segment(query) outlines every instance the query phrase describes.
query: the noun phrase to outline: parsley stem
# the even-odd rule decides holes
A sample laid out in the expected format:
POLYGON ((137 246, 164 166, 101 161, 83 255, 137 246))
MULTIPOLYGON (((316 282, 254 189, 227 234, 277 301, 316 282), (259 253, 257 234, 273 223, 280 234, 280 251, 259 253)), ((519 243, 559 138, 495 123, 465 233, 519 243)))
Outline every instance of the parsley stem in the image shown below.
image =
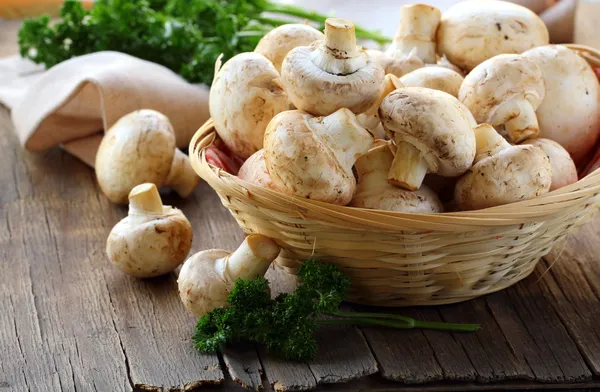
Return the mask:
POLYGON ((370 313, 340 312, 327 313, 330 315, 338 317, 345 317, 342 319, 324 320, 320 320, 319 323, 323 321, 332 321, 325 324, 335 324, 336 321, 341 321, 348 324, 379 325, 405 329, 415 328, 462 332, 471 332, 479 330, 480 324, 464 324, 440 322, 432 322, 416 320, 412 318, 399 315, 390 314, 370 313))

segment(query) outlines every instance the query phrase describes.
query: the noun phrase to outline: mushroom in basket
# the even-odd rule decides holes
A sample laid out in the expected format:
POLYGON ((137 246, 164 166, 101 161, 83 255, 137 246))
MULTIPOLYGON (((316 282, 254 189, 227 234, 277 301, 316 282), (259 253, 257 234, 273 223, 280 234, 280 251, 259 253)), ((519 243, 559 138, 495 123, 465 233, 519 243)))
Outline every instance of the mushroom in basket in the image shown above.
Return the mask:
POLYGON ((549 159, 552 169, 552 181, 550 191, 555 190, 574 183, 578 181, 578 173, 574 162, 566 149, 562 147, 559 143, 549 139, 540 138, 526 141, 524 144, 530 144, 539 147, 545 152, 549 159))
POLYGON ((244 162, 238 173, 238 177, 241 179, 266 188, 276 189, 267 170, 264 155, 264 149, 260 149, 244 162))

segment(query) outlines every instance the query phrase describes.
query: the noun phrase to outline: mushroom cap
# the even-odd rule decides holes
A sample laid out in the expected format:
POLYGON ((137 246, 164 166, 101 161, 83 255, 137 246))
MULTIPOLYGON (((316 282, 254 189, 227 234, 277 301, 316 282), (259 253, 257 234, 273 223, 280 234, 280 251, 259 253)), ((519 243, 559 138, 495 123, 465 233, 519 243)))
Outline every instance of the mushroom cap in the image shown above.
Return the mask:
POLYGON ((548 157, 540 148, 530 145, 517 145, 504 149, 493 155, 484 158, 478 162, 463 176, 459 180, 455 188, 455 200, 461 210, 476 210, 534 198, 548 192, 551 186, 552 170, 548 157))
POLYGON ((546 92, 545 97, 536 112, 540 130, 540 137, 551 139, 561 144, 571 155, 576 163, 580 163, 595 145, 600 131, 600 87, 597 77, 588 63, 575 52, 563 46, 554 45, 535 48, 526 52, 522 56, 535 62, 540 68, 544 79, 546 92))
POLYGON ((133 276, 143 278, 155 277, 171 272, 185 260, 191 247, 193 234, 190 223, 180 210, 163 205, 163 214, 130 214, 113 227, 107 240, 106 251, 110 261, 122 271, 133 276))
POLYGON ((468 108, 479 123, 489 123, 494 126, 503 124, 511 118, 494 118, 497 110, 504 103, 514 99, 527 99, 535 110, 540 105, 545 93, 545 87, 541 71, 536 63, 522 56, 513 54, 502 54, 481 63, 466 76, 459 92, 458 97, 468 108))
POLYGON ((227 299, 230 291, 234 285, 234 281, 228 277, 225 271, 224 263, 218 261, 230 256, 230 252, 220 249, 213 249, 202 251, 195 254, 186 260, 179 273, 177 282, 180 297, 185 307, 195 315, 200 317, 214 309, 228 306, 227 299))
POLYGON ((391 150, 391 141, 377 140, 369 151, 357 160, 356 167, 359 178, 356 191, 349 205, 353 207, 411 213, 438 213, 443 211, 443 207, 438 197, 432 190, 425 186, 416 191, 409 191, 390 184, 387 180, 388 171, 393 161, 394 155, 391 150))
POLYGON ((534 13, 525 7, 508 2, 493 0, 466 0, 453 5, 444 12, 437 33, 437 47, 438 53, 445 55, 449 61, 463 69, 469 71, 484 61, 500 54, 510 53, 518 54, 535 47, 549 44, 549 35, 548 30, 543 21, 534 13))
POLYGON ((541 148, 549 158, 552 169, 552 181, 550 191, 555 190, 574 183, 578 181, 578 175, 576 167, 568 152, 558 143, 549 139, 540 138, 529 140, 524 144, 530 144, 541 148))
POLYGON ((251 52, 239 54, 228 60, 218 72, 211 87, 209 100, 210 114, 214 121, 216 131, 227 146, 235 155, 245 159, 262 148, 264 131, 270 120, 277 114, 289 108, 289 102, 287 96, 280 83, 279 74, 272 63, 265 57, 258 53, 251 52))
POLYGON ((153 183, 159 186, 165 182, 170 171, 176 149, 174 132, 168 118, 155 110, 139 110, 126 115, 117 121, 106 133, 101 142, 96 156, 95 169, 99 185, 103 193, 113 202, 127 204, 129 192, 137 185, 144 183, 153 183))
POLYGON ((407 87, 395 90, 384 99, 379 110, 379 115, 384 127, 396 142, 403 141, 410 143, 419 150, 427 162, 430 172, 446 176, 457 176, 465 172, 472 165, 475 154, 475 137, 473 131, 474 121, 467 108, 453 96, 444 92, 420 87, 407 87))
POLYGON ((291 102, 299 109, 314 115, 323 116, 331 114, 341 108, 347 108, 356 114, 366 111, 379 97, 383 88, 384 70, 378 63, 376 58, 366 52, 366 65, 355 72, 345 75, 331 74, 321 69, 313 62, 311 54, 320 48, 317 43, 309 46, 297 47, 291 50, 285 58, 281 70, 282 83, 289 96, 291 102))
POLYGON ((263 55, 272 62, 279 73, 282 63, 289 51, 296 47, 309 45, 313 42, 319 40, 323 40, 325 37, 323 33, 309 25, 305 24, 287 24, 276 27, 266 34, 258 43, 254 51, 263 55))
POLYGON ((377 62, 384 70, 385 75, 392 74, 397 77, 401 77, 406 74, 425 66, 425 63, 413 53, 409 53, 409 55, 398 58, 394 58, 390 57, 385 53, 379 50, 373 49, 369 49, 366 53, 374 57, 377 62))
POLYGON ((248 158, 241 167, 238 173, 238 177, 241 179, 266 188, 276 189, 267 170, 264 155, 264 150, 261 149, 248 158))
MULTIPOLYGON (((345 159, 353 163, 359 156, 345 157, 346 151, 335 151, 323 139, 323 135, 312 129, 309 121, 322 122, 324 117, 313 117, 301 111, 288 111, 279 114, 270 123, 265 134, 265 160, 267 169, 274 185, 280 192, 339 205, 344 205, 350 202, 356 186, 356 182, 351 166, 347 167, 340 160, 345 159)), ((352 126, 364 130, 364 138, 371 138, 367 131, 358 124, 355 117, 348 116, 347 121, 353 122, 352 126)), ((348 134, 349 140, 345 141, 348 145, 355 145, 364 144, 363 140, 354 139, 354 135, 348 134)), ((344 112, 349 109, 339 109, 344 112)))
POLYGON ((440 66, 430 66, 415 70, 407 74, 400 78, 400 82, 407 87, 424 87, 445 92, 455 97, 457 97, 460 88, 464 79, 460 74, 448 68, 440 66))

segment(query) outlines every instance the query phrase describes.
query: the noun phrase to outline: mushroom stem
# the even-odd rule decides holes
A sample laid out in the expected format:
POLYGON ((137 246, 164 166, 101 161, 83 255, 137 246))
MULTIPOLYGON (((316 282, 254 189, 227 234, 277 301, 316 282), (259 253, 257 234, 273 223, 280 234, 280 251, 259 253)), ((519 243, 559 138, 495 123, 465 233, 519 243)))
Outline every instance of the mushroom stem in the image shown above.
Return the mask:
POLYGON ((184 198, 189 196, 197 185, 199 180, 189 161, 189 157, 178 149, 176 149, 171 167, 168 175, 165 184, 176 191, 178 195, 184 198))
POLYGON ((278 256, 280 249, 278 245, 271 239, 262 235, 254 234, 247 237, 237 250, 224 259, 226 273, 234 280, 238 278, 247 279, 252 279, 265 274, 272 261, 278 256))
POLYGON ((406 142, 400 142, 396 144, 396 153, 388 174, 388 182, 409 190, 414 191, 419 189, 427 173, 429 168, 428 164, 423 155, 418 149, 411 144, 406 142))
POLYGON ((311 53, 311 58, 314 64, 321 69, 328 73, 336 75, 346 75, 351 74, 366 66, 368 58, 366 52, 357 46, 354 26, 350 21, 339 18, 328 18, 325 24, 325 40, 320 43, 319 49, 311 53))
POLYGON ((435 36, 441 17, 441 13, 438 8, 424 4, 414 4, 401 7, 400 12, 400 20, 398 29, 393 43, 390 49, 395 52, 395 57, 400 57, 404 55, 408 55, 414 50, 417 57, 429 64, 434 64, 437 62, 436 51, 435 36))
POLYGON ((137 186, 132 189, 129 195, 129 205, 130 211, 136 211, 151 214, 163 214, 163 206, 162 201, 155 184, 151 183, 145 183, 137 186))
POLYGON ((509 119, 504 123, 506 133, 510 140, 512 142, 516 144, 528 139, 537 137, 539 133, 539 126, 535 110, 529 101, 525 99, 515 99, 507 102, 499 108, 495 116, 493 117, 500 119, 509 119))
POLYGON ((474 163, 480 162, 483 158, 497 154, 500 151, 510 147, 510 145, 490 124, 484 123, 474 128, 474 130, 476 141, 476 155, 474 163))

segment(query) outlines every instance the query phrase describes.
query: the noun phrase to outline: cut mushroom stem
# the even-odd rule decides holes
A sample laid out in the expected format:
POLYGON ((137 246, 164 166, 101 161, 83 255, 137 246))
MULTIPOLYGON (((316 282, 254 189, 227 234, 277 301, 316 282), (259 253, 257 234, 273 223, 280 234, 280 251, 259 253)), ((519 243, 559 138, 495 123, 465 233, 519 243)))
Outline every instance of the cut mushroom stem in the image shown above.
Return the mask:
POLYGON ((486 157, 494 155, 502 150, 510 147, 510 144, 488 123, 478 125, 474 130, 476 141, 476 156, 474 162, 475 164, 486 157))
POLYGON ((133 188, 129 195, 129 209, 133 212, 142 212, 148 214, 161 214, 163 211, 163 207, 161 198, 155 185, 150 183, 144 183, 133 188))
POLYGON ((165 185, 174 190, 181 196, 184 197, 191 194, 198 183, 198 177, 190 163, 188 156, 181 151, 176 149, 170 171, 165 181, 165 185))
POLYGON ((260 235, 249 235, 240 246, 240 247, 224 259, 221 259, 229 276, 244 279, 249 279, 264 275, 273 260, 278 256, 280 249, 278 245, 273 242, 270 238, 260 235))
POLYGON ((437 60, 436 51, 435 35, 441 18, 441 12, 438 8, 424 4, 414 4, 401 7, 400 12, 400 20, 398 29, 393 43, 388 51, 397 53, 393 57, 401 57, 410 53, 414 50, 417 57, 429 64, 435 64, 437 60))
POLYGON ((504 122, 505 131, 509 138, 516 143, 519 143, 529 138, 533 138, 537 136, 539 132, 539 127, 537 117, 534 109, 529 101, 525 99, 518 99, 516 100, 509 101, 500 107, 492 120, 499 119, 498 123, 503 121, 500 119, 509 119, 504 122))
POLYGON ((428 171, 428 164, 423 155, 418 149, 408 142, 401 142, 396 144, 396 153, 388 175, 388 180, 390 183, 412 191, 419 189, 428 171))
POLYGON ((328 18, 325 24, 325 40, 316 51, 312 52, 311 57, 312 61, 321 69, 331 74, 340 75, 346 75, 351 74, 366 66, 367 62, 367 56, 365 52, 358 49, 356 42, 355 29, 353 24, 345 19, 337 18, 328 18))

